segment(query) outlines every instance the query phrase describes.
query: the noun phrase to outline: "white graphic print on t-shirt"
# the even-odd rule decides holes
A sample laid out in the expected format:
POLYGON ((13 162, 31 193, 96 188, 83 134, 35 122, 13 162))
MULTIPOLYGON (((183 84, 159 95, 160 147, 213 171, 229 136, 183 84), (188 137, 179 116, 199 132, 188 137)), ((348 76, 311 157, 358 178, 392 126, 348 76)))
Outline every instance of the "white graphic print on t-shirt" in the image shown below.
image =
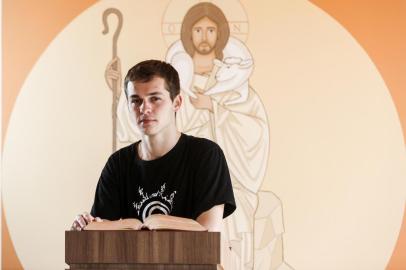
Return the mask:
POLYGON ((140 202, 133 202, 133 206, 137 211, 139 217, 142 212, 142 221, 152 214, 162 214, 169 215, 171 212, 173 207, 176 191, 174 191, 168 196, 170 197, 164 195, 165 190, 166 186, 166 182, 161 186, 160 190, 150 195, 147 193, 144 194, 143 188, 139 187, 138 192, 141 198, 140 202))

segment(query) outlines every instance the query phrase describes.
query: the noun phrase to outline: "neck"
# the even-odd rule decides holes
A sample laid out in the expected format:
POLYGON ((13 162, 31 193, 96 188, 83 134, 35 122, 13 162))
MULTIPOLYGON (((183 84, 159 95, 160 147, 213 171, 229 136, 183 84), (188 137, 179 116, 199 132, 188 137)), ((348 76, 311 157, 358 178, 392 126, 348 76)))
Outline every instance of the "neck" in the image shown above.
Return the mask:
POLYGON ((156 159, 163 156, 167 153, 175 146, 178 141, 180 137, 181 133, 175 129, 173 132, 168 132, 168 134, 162 134, 162 133, 154 135, 144 135, 141 141, 138 146, 138 154, 141 159, 147 161, 156 159))
POLYGON ((214 65, 213 61, 215 58, 215 54, 214 49, 211 53, 203 55, 196 52, 195 52, 193 56, 194 68, 194 72, 199 74, 203 74, 208 73, 212 71, 214 65))

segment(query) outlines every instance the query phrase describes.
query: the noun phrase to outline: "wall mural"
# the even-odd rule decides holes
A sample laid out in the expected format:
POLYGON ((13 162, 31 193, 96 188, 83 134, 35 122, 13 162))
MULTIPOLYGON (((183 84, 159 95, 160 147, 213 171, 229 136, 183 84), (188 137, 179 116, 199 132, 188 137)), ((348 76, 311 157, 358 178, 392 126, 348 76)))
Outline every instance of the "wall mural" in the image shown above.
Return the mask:
MULTIPOLYGON (((267 168, 269 152, 269 126, 265 108, 260 97, 248 82, 254 68, 254 60, 248 48, 238 36, 244 33, 241 28, 248 28, 248 22, 245 16, 236 22, 230 22, 219 7, 212 3, 204 2, 192 5, 174 1, 170 3, 163 17, 162 33, 168 42, 172 41, 167 35, 179 37, 170 43, 164 60, 172 64, 179 73, 182 93, 184 102, 177 116, 177 125, 180 131, 190 135, 207 138, 218 143, 224 151, 229 167, 238 209, 231 217, 225 220, 223 246, 223 264, 226 269, 292 269, 283 260, 283 218, 281 201, 270 191, 261 190, 267 168), (189 8, 181 18, 177 11, 189 8), (177 18, 176 22, 166 22, 167 18, 177 18)), ((125 74, 121 74, 120 60, 113 52, 113 58, 107 66, 105 78, 109 87, 113 92, 113 148, 135 142, 140 139, 140 134, 128 109, 124 92, 119 97, 117 116, 115 113, 117 93, 125 74)), ((121 30, 122 16, 118 10, 109 9, 103 12, 103 23, 107 14, 113 12, 119 17, 119 24, 114 36, 113 47, 117 44, 117 34, 121 30)), ((233 2, 244 16, 243 7, 238 2, 233 2)))
MULTIPOLYGON (((2 161, 2 203, 4 219, 16 257, 23 269, 64 269, 64 230, 68 229, 76 214, 90 209, 99 174, 111 152, 139 139, 139 133, 130 120, 122 91, 122 81, 126 71, 137 62, 150 58, 166 60, 174 65, 180 74, 184 106, 178 114, 177 123, 182 132, 215 140, 223 149, 229 165, 238 206, 237 212, 225 221, 222 260, 226 270, 231 269, 383 269, 388 264, 400 231, 406 194, 404 142, 398 114, 388 88, 379 71, 367 53, 347 30, 328 14, 309 1, 250 1, 226 0, 210 1, 174 0, 156 1, 106 0, 92 3, 80 14, 75 13, 66 27, 52 34, 47 46, 16 89, 17 93, 5 134, 2 161)), ((11 61, 5 68, 17 74, 20 70, 11 64, 23 62, 30 47, 9 56, 22 55, 23 59, 11 61)), ((29 38, 34 42, 42 37, 36 32, 29 38)), ((67 5, 76 5, 80 2, 67 1, 67 5)), ((11 32, 20 33, 15 26, 11 32)))

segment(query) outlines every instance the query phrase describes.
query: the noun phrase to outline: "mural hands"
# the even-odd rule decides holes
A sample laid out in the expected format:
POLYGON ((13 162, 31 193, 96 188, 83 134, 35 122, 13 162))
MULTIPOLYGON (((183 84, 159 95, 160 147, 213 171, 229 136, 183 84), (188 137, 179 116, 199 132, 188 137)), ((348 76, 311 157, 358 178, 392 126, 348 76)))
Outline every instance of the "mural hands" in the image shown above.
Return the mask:
POLYGON ((121 86, 122 82, 121 69, 121 61, 119 57, 114 57, 107 65, 105 72, 105 79, 106 83, 110 89, 110 90, 114 91, 114 90, 116 86, 114 85, 121 86))
POLYGON ((211 112, 213 112, 213 105, 210 96, 205 95, 197 92, 196 94, 195 92, 196 98, 190 97, 189 98, 189 99, 191 103, 194 107, 196 109, 205 110, 203 109, 208 110, 211 112))

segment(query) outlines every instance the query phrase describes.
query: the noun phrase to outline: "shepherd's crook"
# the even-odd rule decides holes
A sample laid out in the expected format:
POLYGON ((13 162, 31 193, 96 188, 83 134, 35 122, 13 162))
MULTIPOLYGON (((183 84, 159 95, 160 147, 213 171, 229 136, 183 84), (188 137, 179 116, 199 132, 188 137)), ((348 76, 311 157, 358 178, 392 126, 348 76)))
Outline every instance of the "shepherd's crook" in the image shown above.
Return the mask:
MULTIPOLYGON (((112 56, 112 60, 118 60, 117 53, 117 43, 118 39, 122 26, 123 22, 123 18, 122 14, 118 9, 114 8, 109 8, 104 11, 102 16, 102 20, 104 27, 103 34, 109 33, 109 28, 108 24, 107 19, 110 14, 115 14, 118 19, 118 24, 113 37, 112 56)), ((112 126, 113 130, 112 137, 112 146, 113 152, 116 151, 117 114, 117 109, 119 96, 119 92, 120 86, 118 85, 119 81, 118 79, 112 79, 112 89, 111 87, 113 97, 112 106, 112 126)), ((118 71, 117 61, 112 64, 111 68, 115 71, 118 71)))

